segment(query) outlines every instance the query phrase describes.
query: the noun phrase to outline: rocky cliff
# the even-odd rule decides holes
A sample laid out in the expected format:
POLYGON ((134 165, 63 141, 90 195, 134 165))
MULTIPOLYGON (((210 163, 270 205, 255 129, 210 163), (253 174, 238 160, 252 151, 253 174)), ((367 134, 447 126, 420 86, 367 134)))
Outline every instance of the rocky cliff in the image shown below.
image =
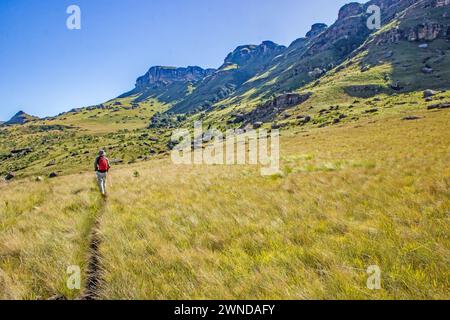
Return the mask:
POLYGON ((138 78, 136 82, 136 89, 143 90, 155 86, 164 86, 169 85, 175 82, 195 82, 199 81, 215 72, 215 69, 203 69, 199 67, 195 66, 191 66, 184 68, 166 67, 158 66, 154 66, 143 76, 138 78))
POLYGON ((246 45, 240 46, 227 55, 222 66, 211 76, 203 79, 196 87, 194 91, 185 99, 176 104, 171 110, 173 112, 182 113, 207 109, 216 103, 233 95, 246 82, 260 72, 266 70, 268 66, 272 64, 275 58, 279 56, 285 52, 286 47, 282 46, 270 41, 265 41, 258 45, 246 45))
MULTIPOLYGON (((287 48, 270 41, 265 41, 259 45, 241 45, 227 55, 222 66, 215 70, 205 70, 198 67, 178 68, 154 67, 136 81, 136 87, 132 94, 140 93, 138 100, 152 96, 173 105, 170 111, 177 113, 186 113, 207 110, 224 102, 220 107, 225 107, 229 104, 239 104, 243 99, 254 98, 265 101, 274 95, 279 95, 297 90, 325 75, 336 67, 344 63, 363 51, 378 51, 372 47, 388 44, 381 58, 368 53, 376 61, 369 63, 373 65, 392 55, 393 49, 389 46, 402 41, 415 42, 429 42, 438 39, 450 40, 449 10, 450 0, 372 0, 364 4, 353 2, 343 6, 339 11, 336 21, 330 26, 320 23, 313 24, 305 36, 296 40, 287 48), (381 7, 382 31, 370 30, 367 26, 367 21, 371 13, 367 9, 373 5, 381 7)), ((428 71, 432 69, 428 62, 422 70, 428 71)))

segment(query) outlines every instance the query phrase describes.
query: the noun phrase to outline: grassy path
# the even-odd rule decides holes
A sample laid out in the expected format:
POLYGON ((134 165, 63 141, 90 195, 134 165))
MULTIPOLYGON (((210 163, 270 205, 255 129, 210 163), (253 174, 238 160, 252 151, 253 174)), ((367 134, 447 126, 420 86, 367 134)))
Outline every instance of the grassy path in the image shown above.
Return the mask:
POLYGON ((102 270, 101 263, 101 257, 99 252, 99 248, 101 244, 100 227, 101 223, 101 219, 105 211, 107 204, 106 198, 99 200, 101 201, 100 208, 99 212, 93 224, 90 237, 89 250, 89 256, 87 262, 87 266, 85 276, 85 284, 84 291, 81 297, 82 300, 94 300, 98 299, 98 290, 101 284, 101 274, 102 270))
POLYGON ((94 196, 94 186, 91 174, 82 174, 38 182, 30 180, 23 180, 0 185, 0 299, 17 299, 38 300, 58 296, 73 300, 80 294, 79 290, 70 290, 67 285, 69 266, 76 266, 83 270, 87 268, 86 263, 92 227, 101 207, 97 196, 94 196))

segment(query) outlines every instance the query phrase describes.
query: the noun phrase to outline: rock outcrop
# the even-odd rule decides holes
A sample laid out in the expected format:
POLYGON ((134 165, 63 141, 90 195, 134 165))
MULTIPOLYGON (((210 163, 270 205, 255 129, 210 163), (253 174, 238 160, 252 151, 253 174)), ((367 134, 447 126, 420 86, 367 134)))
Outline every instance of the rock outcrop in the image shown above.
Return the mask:
POLYGON ((176 82, 194 82, 199 81, 215 72, 215 69, 203 69, 199 67, 195 66, 191 66, 184 68, 166 67, 158 66, 154 66, 143 76, 138 78, 136 82, 136 89, 140 90, 144 90, 151 87, 166 86, 176 82))
POLYGON ((450 0, 434 0, 433 5, 433 6, 437 8, 440 7, 449 6, 450 4, 450 0))
POLYGON ((326 30, 328 27, 326 24, 322 23, 315 23, 317 24, 313 24, 310 31, 306 33, 306 38, 313 38, 317 36, 326 30))
MULTIPOLYGON (((375 44, 380 45, 392 43, 397 43, 403 40, 406 40, 412 42, 429 42, 438 39, 450 39, 450 20, 446 24, 444 19, 438 23, 433 17, 428 18, 424 17, 422 21, 418 21, 413 25, 408 24, 404 25, 401 23, 397 26, 377 36, 375 44)), ((414 16, 418 14, 419 10, 426 12, 431 9, 449 6, 450 10, 450 0, 426 0, 428 1, 418 2, 413 6, 409 7, 415 9, 416 13, 411 13, 410 9, 406 10, 402 15, 401 19, 408 18, 414 19, 414 16)), ((409 4, 409 0, 406 0, 397 2, 401 3, 409 4)))
POLYGON ((338 20, 342 20, 350 17, 359 15, 363 13, 364 11, 364 5, 359 3, 354 2, 345 5, 340 9, 338 17, 338 20))
POLYGON ((227 55, 222 66, 212 75, 203 79, 196 87, 194 91, 173 107, 170 111, 176 113, 184 113, 193 112, 210 109, 212 105, 219 101, 227 98, 235 93, 238 88, 242 88, 242 85, 262 71, 266 69, 274 60, 278 56, 284 53, 287 48, 270 41, 265 41, 258 45, 246 45, 240 46, 227 55))
POLYGON ((238 47, 225 58, 224 65, 236 64, 236 65, 240 66, 244 65, 250 61, 250 60, 261 59, 265 57, 273 57, 277 55, 282 53, 286 48, 275 43, 271 41, 265 41, 258 45, 244 45, 238 47))
POLYGON ((406 36, 408 41, 432 41, 438 38, 449 38, 450 34, 448 34, 450 25, 446 25, 430 22, 420 24, 408 30, 406 36))
POLYGON ((305 102, 311 97, 311 93, 302 94, 294 93, 287 93, 272 98, 272 99, 265 103, 257 107, 250 112, 244 115, 239 115, 239 119, 243 122, 242 128, 246 127, 249 125, 256 127, 261 126, 262 123, 267 122, 273 121, 277 115, 290 108, 292 108, 305 102))

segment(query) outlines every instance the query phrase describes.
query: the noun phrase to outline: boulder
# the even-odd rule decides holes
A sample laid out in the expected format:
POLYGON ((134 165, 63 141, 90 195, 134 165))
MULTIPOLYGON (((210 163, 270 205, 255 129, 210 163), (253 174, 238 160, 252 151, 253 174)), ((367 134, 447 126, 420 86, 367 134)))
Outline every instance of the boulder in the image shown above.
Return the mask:
POLYGON ((450 108, 450 102, 448 103, 443 103, 431 105, 427 107, 428 110, 441 109, 445 109, 450 108))
POLYGON ((32 152, 34 150, 31 148, 23 148, 21 149, 17 149, 11 150, 11 154, 14 155, 25 155, 32 152))
POLYGON ((385 53, 384 56, 386 59, 391 58, 394 54, 394 52, 393 51, 389 51, 385 53))
POLYGON ((262 127, 263 123, 264 122, 255 122, 253 125, 253 129, 258 129, 262 127))
POLYGON ((421 119, 421 117, 415 116, 407 116, 401 119, 404 121, 408 121, 417 120, 421 119))
POLYGON ((403 89, 403 88, 398 81, 390 85, 391 89, 397 91, 399 91, 403 89))
POLYGON ((8 181, 9 181, 15 178, 15 174, 10 172, 5 176, 5 180, 8 181))
POLYGON ((56 160, 51 160, 50 162, 46 164, 46 167, 48 167, 56 165, 56 160))
POLYGON ((304 125, 309 122, 310 122, 312 118, 310 117, 312 116, 306 115, 300 115, 302 116, 298 116, 297 119, 299 119, 299 120, 298 124, 300 125, 304 125))
POLYGON ((278 123, 274 123, 271 125, 271 129, 275 129, 273 130, 280 129, 282 126, 278 123))
POLYGON ((423 96, 424 98, 428 98, 433 96, 437 94, 437 92, 433 90, 428 89, 423 92, 423 96))
POLYGON ((49 174, 49 178, 54 178, 58 177, 58 174, 55 172, 53 172, 49 174))
POLYGON ((361 72, 365 72, 370 70, 371 66, 369 65, 363 65, 365 66, 361 67, 361 72))
POLYGON ((433 69, 428 67, 423 67, 421 70, 421 72, 425 74, 429 74, 433 73, 433 69))

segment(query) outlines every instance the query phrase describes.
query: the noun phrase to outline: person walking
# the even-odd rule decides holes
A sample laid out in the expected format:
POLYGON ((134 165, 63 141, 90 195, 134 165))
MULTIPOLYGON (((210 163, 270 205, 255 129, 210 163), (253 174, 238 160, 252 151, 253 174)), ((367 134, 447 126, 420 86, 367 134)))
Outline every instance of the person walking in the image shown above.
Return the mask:
POLYGON ((97 180, 101 194, 106 197, 106 185, 107 175, 110 169, 110 165, 109 161, 106 157, 106 153, 104 150, 100 150, 98 156, 95 160, 95 171, 97 176, 97 180))

